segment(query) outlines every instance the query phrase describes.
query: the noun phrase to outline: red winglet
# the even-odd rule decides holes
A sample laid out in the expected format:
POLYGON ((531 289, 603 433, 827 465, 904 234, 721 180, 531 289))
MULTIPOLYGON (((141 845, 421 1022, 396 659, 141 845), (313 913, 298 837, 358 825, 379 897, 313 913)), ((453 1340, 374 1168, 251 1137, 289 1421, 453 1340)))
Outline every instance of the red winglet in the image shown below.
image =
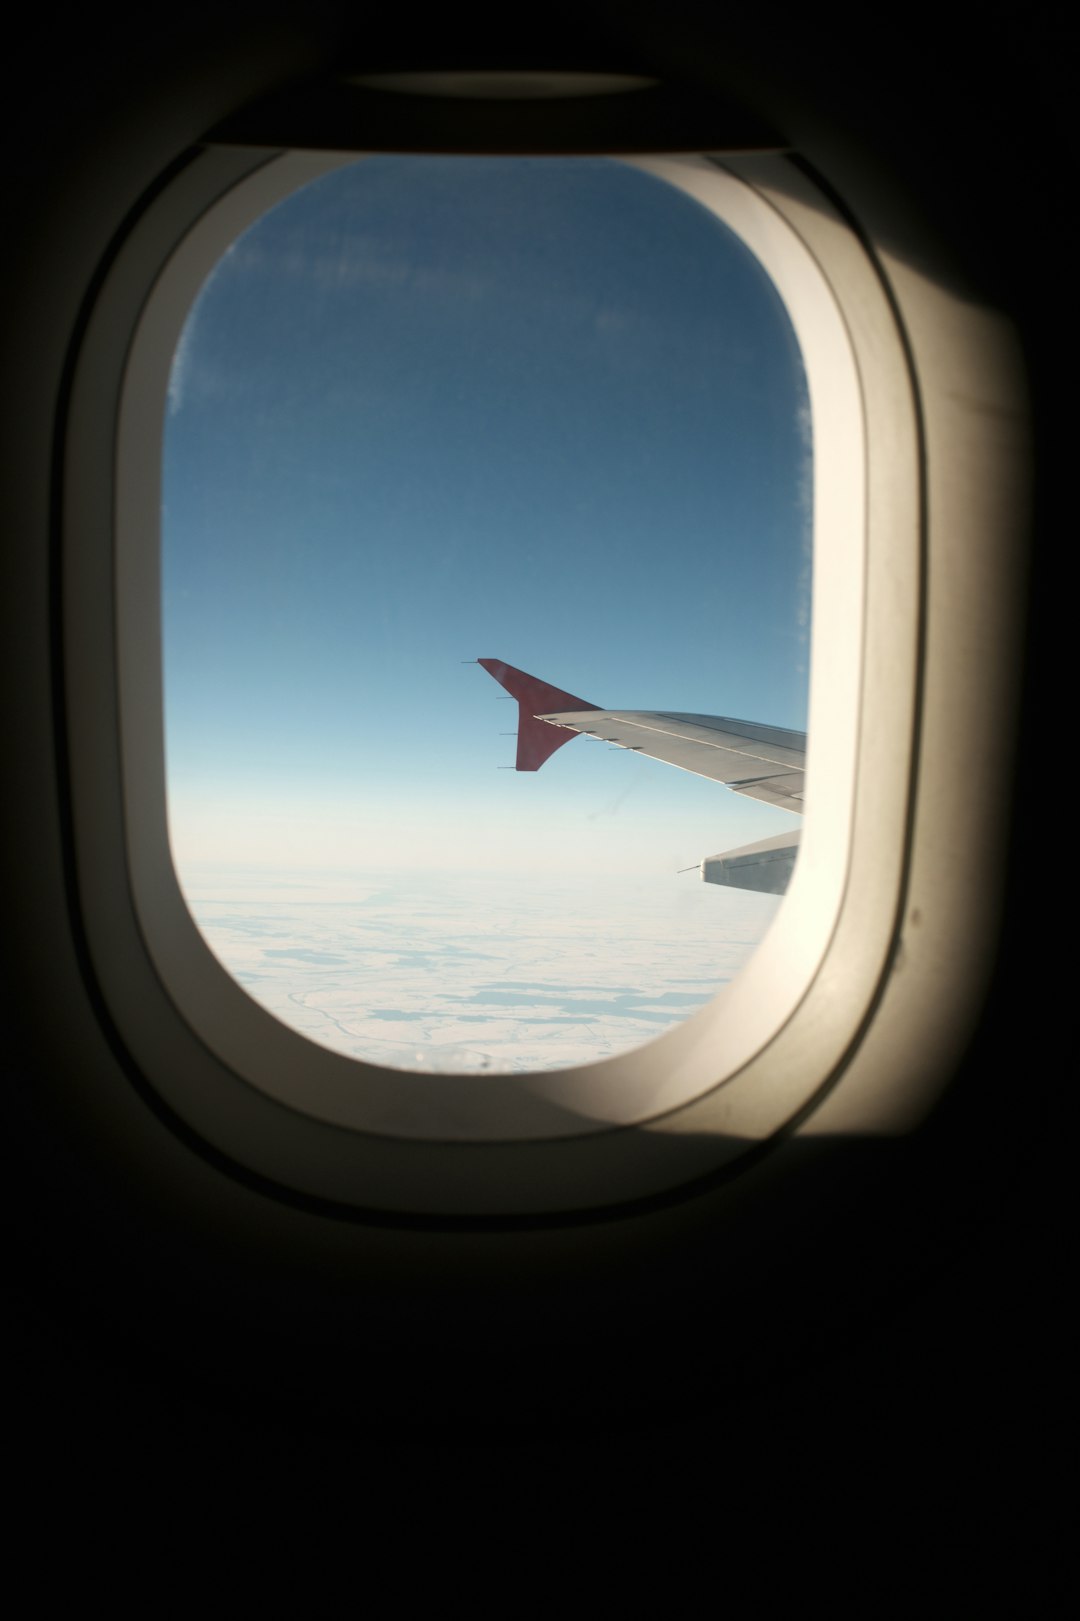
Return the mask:
POLYGON ((541 713, 593 710, 598 707, 496 659, 482 658, 476 661, 519 702, 519 718, 516 769, 520 771, 536 771, 559 748, 578 734, 536 718, 541 713))

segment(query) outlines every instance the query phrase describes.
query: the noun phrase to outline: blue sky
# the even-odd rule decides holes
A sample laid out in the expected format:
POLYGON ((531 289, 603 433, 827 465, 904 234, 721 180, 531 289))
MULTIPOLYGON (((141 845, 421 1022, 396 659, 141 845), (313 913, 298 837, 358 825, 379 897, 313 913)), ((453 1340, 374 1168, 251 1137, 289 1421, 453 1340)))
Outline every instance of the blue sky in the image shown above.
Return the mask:
POLYGON ((333 172, 273 209, 236 243, 211 275, 189 317, 173 367, 164 447, 163 594, 167 758, 173 847, 192 858, 279 863, 564 870, 682 864, 791 823, 708 782, 583 740, 559 752, 536 777, 495 770, 513 759, 514 706, 469 658, 499 656, 603 707, 687 709, 804 728, 809 644, 809 432, 805 378, 791 326, 776 293, 746 248, 704 208, 654 177, 606 160, 372 158, 333 172))

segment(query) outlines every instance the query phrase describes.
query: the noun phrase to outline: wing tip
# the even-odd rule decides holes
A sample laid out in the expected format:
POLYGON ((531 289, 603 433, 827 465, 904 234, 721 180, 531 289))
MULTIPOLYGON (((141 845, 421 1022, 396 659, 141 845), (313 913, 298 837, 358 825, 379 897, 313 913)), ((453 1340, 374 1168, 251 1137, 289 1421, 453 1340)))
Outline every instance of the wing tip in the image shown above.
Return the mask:
POLYGON ((540 718, 541 713, 571 710, 592 710, 598 707, 498 659, 486 657, 475 660, 518 702, 519 718, 516 769, 520 771, 537 771, 550 756, 577 734, 540 718))

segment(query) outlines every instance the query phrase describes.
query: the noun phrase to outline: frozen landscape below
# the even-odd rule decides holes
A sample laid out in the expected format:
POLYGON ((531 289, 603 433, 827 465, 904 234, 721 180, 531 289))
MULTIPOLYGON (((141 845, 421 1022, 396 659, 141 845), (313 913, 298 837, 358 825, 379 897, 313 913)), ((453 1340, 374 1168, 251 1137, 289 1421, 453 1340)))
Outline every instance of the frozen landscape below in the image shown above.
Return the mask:
POLYGON ((209 947, 250 997, 312 1041, 346 1055, 406 1070, 420 1068, 461 1073, 554 1069, 602 1059, 641 1045, 697 1009, 733 978, 759 942, 776 911, 777 899, 701 884, 692 874, 628 880, 433 873, 366 875, 273 874, 192 866, 181 875, 185 899, 209 947))

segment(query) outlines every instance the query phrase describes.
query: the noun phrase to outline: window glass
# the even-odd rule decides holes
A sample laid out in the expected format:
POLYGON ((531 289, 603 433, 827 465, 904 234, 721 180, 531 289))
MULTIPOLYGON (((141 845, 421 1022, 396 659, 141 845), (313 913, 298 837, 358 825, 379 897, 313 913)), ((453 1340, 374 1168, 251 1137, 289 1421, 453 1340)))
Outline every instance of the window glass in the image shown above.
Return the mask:
POLYGON ((796 818, 642 755, 577 738, 533 774, 512 771, 516 706, 473 659, 498 657, 602 708, 710 713, 805 730, 810 606, 810 428, 805 375, 790 321, 774 286, 739 238, 696 200, 633 166, 607 160, 372 157, 333 171, 266 213, 220 260, 190 312, 172 364, 163 453, 162 606, 168 811, 173 858, 186 900, 210 947, 250 995, 315 1042, 398 1068, 522 1070, 578 1064, 640 1044, 711 997, 743 964, 777 909, 777 898, 698 882, 702 858, 798 826, 796 818))

